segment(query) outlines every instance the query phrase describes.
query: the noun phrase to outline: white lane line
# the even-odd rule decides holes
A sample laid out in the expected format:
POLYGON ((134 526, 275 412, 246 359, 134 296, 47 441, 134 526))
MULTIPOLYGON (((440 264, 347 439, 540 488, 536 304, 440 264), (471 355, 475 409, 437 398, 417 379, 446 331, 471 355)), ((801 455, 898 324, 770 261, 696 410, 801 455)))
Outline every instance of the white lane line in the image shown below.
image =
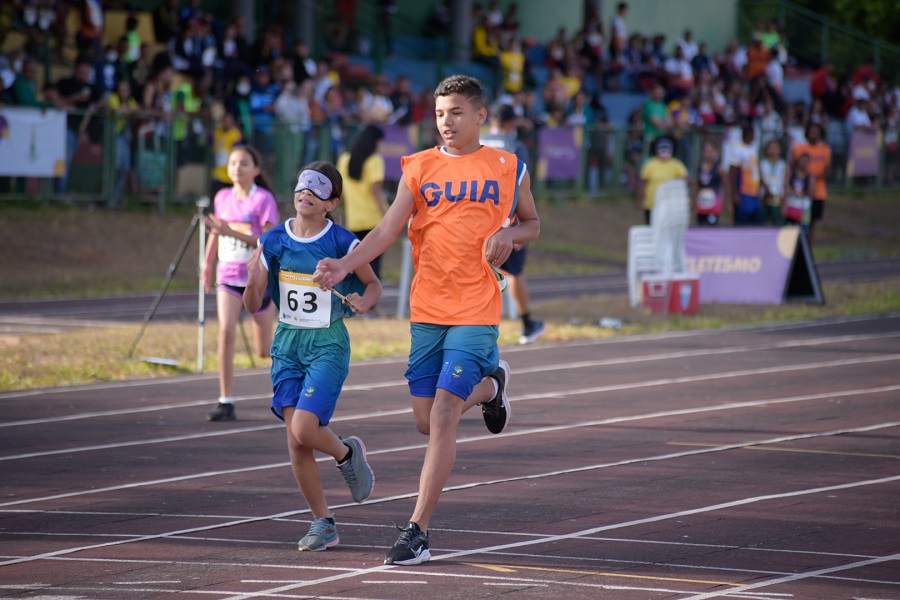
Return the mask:
POLYGON ((410 580, 364 580, 360 583, 367 584, 379 584, 398 585, 411 584, 422 585, 426 585, 429 583, 426 581, 410 580))
MULTIPOLYGON (((654 387, 738 377, 811 369, 830 368, 890 361, 900 359, 900 354, 773 367, 653 380, 634 383, 617 384, 518 396, 510 400, 511 402, 550 398, 558 398, 574 395, 641 389, 647 387, 654 387)), ((177 440, 196 439, 254 431, 281 428, 281 423, 253 428, 244 428, 168 438, 159 438, 97 446, 79 447, 0 457, 0 461, 79 452, 91 450, 160 443, 177 440)), ((336 417, 334 421, 348 421, 363 418, 368 419, 381 416, 394 416, 413 412, 411 408, 336 417)), ((153 406, 131 411, 112 411, 102 414, 128 414, 157 410, 153 406)), ((5 425, 44 423, 42 420, 36 419, 30 422, 21 421, 10 423, 5 425)), ((567 365, 556 365, 554 369, 565 370, 567 365)), ((75 415, 70 420, 88 418, 75 415)), ((269 396, 252 396, 253 399, 267 398, 269 396)), ((890 392, 895 386, 888 386, 885 390, 890 392)), ((174 408, 178 405, 166 405, 165 408, 174 408)), ((65 416, 54 421, 65 421, 65 416)), ((537 368, 532 372, 549 369, 537 368)))
MULTIPOLYGON (((652 566, 676 569, 689 569, 744 574, 782 576, 790 574, 782 571, 663 562, 546 554, 534 554, 522 552, 490 552, 489 555, 519 559, 533 559, 562 561, 570 565, 575 562, 601 563, 612 568, 622 565, 633 566, 652 566)), ((597 536, 583 536, 583 540, 607 541, 655 545, 672 545, 682 547, 699 547, 751 552, 825 556, 843 558, 879 558, 871 555, 794 550, 663 541, 640 539, 612 538, 597 536)), ((284 540, 269 540, 191 535, 178 535, 179 540, 196 541, 219 544, 253 544, 261 546, 285 546, 284 540)), ((24 536, 98 538, 130 538, 137 534, 58 533, 39 531, 6 531, 7 536, 24 536)), ((461 530, 440 528, 440 533, 475 533, 501 537, 526 537, 530 539, 544 539, 552 534, 545 534, 479 530, 461 530)), ((883 585, 900 586, 900 582, 833 576, 822 576, 826 579, 883 585)), ((341 543, 343 548, 383 551, 383 546, 341 543)), ((205 566, 235 566, 227 563, 205 563, 177 561, 181 565, 196 566, 201 564, 205 566)), ((78 511, 53 511, 52 515, 65 514, 74 514, 95 516, 100 513, 78 511)), ((133 559, 89 559, 96 561, 145 563, 149 561, 133 559)), ((394 530, 389 526, 354 522, 353 526, 394 530)), ((138 513, 120 513, 129 516, 154 517, 163 515, 138 513)), ((57 557, 52 560, 81 561, 80 557, 57 557)), ((198 518, 203 515, 164 515, 168 517, 198 518)), ((25 558, 23 555, 0 555, 1 559, 25 558)), ((298 519, 274 519, 275 522, 298 523, 298 519)), ((47 514, 47 511, 7 511, 12 512, 27 512, 47 514)), ((278 568, 274 563, 265 563, 268 568, 278 568)), ((295 565, 283 565, 282 568, 293 568, 295 565)), ((282 583, 279 581, 268 581, 268 583, 282 583)))
MULTIPOLYGON (((201 439, 263 431, 275 429, 284 429, 284 424, 280 422, 272 424, 193 434, 182 435, 97 445, 61 449, 4 456, 0 456, 0 462, 4 461, 83 452, 101 450, 113 449, 134 446, 140 446, 181 441, 201 439)), ((412 409, 400 409, 396 410, 381 410, 368 413, 360 413, 335 418, 331 421, 341 421, 364 420, 387 416, 393 416, 411 413, 412 409)))
POLYGON ((149 580, 147 581, 124 581, 110 582, 114 585, 132 586, 135 585, 152 585, 175 584, 179 584, 183 582, 180 580, 149 580))
POLYGON ((684 383, 691 383, 723 379, 754 376, 767 374, 791 372, 814 369, 826 369, 863 364, 870 364, 900 360, 900 354, 887 355, 856 359, 845 359, 793 365, 750 369, 702 375, 666 378, 636 383, 628 383, 589 387, 575 390, 567 390, 516 396, 518 401, 535 399, 558 398, 579 394, 598 393, 638 389, 647 387, 668 386, 684 383))
MULTIPOLYGON (((896 319, 900 317, 900 313, 890 313, 886 315, 866 315, 804 321, 774 323, 766 325, 736 326, 715 330, 700 330, 680 331, 605 338, 522 346, 511 346, 502 348, 503 352, 523 353, 538 352, 575 346, 582 347, 664 340, 706 336, 715 337, 731 333, 763 333, 818 328, 844 324, 896 319)), ((34 390, 26 390, 0 393, 0 400, 51 394, 98 390, 126 389, 151 385, 180 385, 187 382, 217 379, 218 375, 214 373, 120 382, 110 382, 34 390)), ((375 359, 370 361, 354 362, 352 366, 365 366, 369 364, 403 364, 408 360, 404 357, 375 359)), ((267 368, 235 370, 235 377, 255 376, 268 373, 267 368)), ((405 380, 396 385, 406 385, 405 380)))
MULTIPOLYGON (((565 470, 507 478, 489 481, 473 482, 444 488, 443 493, 516 481, 523 481, 639 463, 654 462, 729 450, 749 445, 758 445, 818 437, 824 437, 856 432, 872 431, 900 425, 899 422, 874 425, 852 429, 845 429, 817 434, 803 434, 727 445, 714 448, 702 448, 683 452, 624 460, 611 463, 604 463, 565 470)), ((70 554, 76 552, 120 545, 130 543, 165 538, 257 522, 282 518, 308 513, 310 509, 302 509, 265 516, 242 518, 226 522, 131 538, 72 548, 0 562, 0 566, 22 563, 70 554)), ((502 545, 486 550, 491 551, 526 546, 579 536, 571 534, 567 536, 552 536, 537 540, 530 540, 502 545)), ((367 505, 387 503, 415 497, 418 492, 397 495, 369 500, 363 503, 367 505)), ((579 535, 588 535, 617 527, 605 526, 579 535)), ((694 512, 689 511, 674 514, 678 517, 707 511, 696 508, 694 512)), ((335 504, 334 509, 357 506, 353 503, 335 504)), ((446 556, 466 556, 466 552, 457 552, 446 556)), ((900 479, 900 476, 881 480, 872 480, 879 482, 900 479)), ((64 498, 79 493, 59 495, 64 498)), ((843 484, 847 487, 854 487, 856 484, 843 484)), ((845 489, 839 485, 832 489, 845 489)), ((134 486, 120 486, 120 489, 134 486)), ((745 501, 737 501, 736 506, 745 501)))
MULTIPOLYGON (((630 364, 733 353, 754 352, 800 346, 804 347, 851 341, 861 341, 896 337, 900 337, 900 333, 842 336, 812 340, 800 340, 769 344, 747 345, 691 351, 681 351, 590 361, 560 363, 533 367, 516 368, 513 373, 522 374, 552 371, 565 371, 575 368, 588 368, 626 364, 630 364)), ((80 420, 91 418, 123 415, 204 406, 214 400, 198 400, 196 401, 82 413, 55 418, 54 422, 80 420)), ((406 386, 408 382, 404 379, 379 382, 353 384, 344 386, 343 392, 364 391, 406 386)), ((774 367, 775 371, 737 371, 722 374, 700 375, 701 380, 740 376, 746 373, 753 374, 802 369, 803 364, 787 367, 774 367)), ((47 424, 45 419, 30 419, 0 423, 0 428, 47 424)), ((270 394, 238 396, 235 401, 261 400, 270 399, 270 394)), ((842 366, 837 363, 814 363, 810 368, 816 368, 823 364, 827 366, 842 366)), ((875 362, 892 359, 888 357, 876 357, 875 362)), ((646 384, 624 384, 639 387, 646 384)), ((664 385, 673 380, 664 380, 664 385)), ((614 389, 634 389, 618 387, 614 389)), ((138 382, 143 386, 147 382, 138 382)))
MULTIPOLYGON (((453 552, 433 557, 432 560, 446 560, 485 553, 549 543, 578 538, 606 531, 654 523, 761 502, 881 484, 900 480, 900 476, 876 479, 753 497, 629 521, 592 528, 566 534, 561 534, 538 540, 527 540, 469 550, 453 552)), ((240 600, 283 593, 298 589, 366 575, 386 570, 392 567, 385 565, 353 571, 256 592, 239 594, 229 597, 224 600, 240 600)), ((699 595, 685 600, 701 600, 708 597, 713 597, 742 592, 743 588, 736 590, 724 590, 713 595, 699 595)), ((890 557, 873 559, 854 564, 861 566, 894 559, 900 555, 890 557)), ((768 585, 764 583, 745 586, 750 590, 768 585)), ((822 569, 820 574, 827 574, 832 569, 822 569)), ((849 566, 833 568, 837 571, 849 566)), ((678 591, 682 594, 690 592, 678 591)))
MULTIPOLYGON (((703 350, 679 351, 588 361, 560 363, 530 367, 517 368, 512 372, 522 374, 628 364, 637 364, 648 362, 715 355, 765 351, 795 347, 805 347, 855 341, 864 341, 900 337, 900 333, 883 333, 842 336, 788 341, 768 344, 745 345, 703 350)), ((61 416, 54 419, 55 422, 152 412, 159 410, 181 409, 207 405, 212 399, 103 411, 97 411, 61 416)), ((406 386, 408 382, 404 379, 378 382, 350 384, 343 387, 343 392, 364 391, 406 386)), ((47 424, 45 419, 30 419, 0 423, 0 428, 47 424)), ((236 401, 263 400, 270 398, 271 394, 256 394, 236 397, 236 401)), ((134 382, 145 386, 148 381, 134 382)))
MULTIPOLYGON (((492 556, 519 559, 533 559, 562 561, 570 565, 575 562, 602 563, 612 568, 622 565, 633 566, 651 566, 675 569, 700 570, 740 574, 783 576, 791 574, 783 571, 729 567, 718 567, 696 564, 688 564, 654 561, 646 561, 547 554, 535 554, 520 552, 488 552, 492 556)), ((657 545, 661 544, 689 547, 695 546, 730 550, 805 555, 817 555, 844 558, 880 558, 870 555, 734 546, 659 541, 642 539, 612 538, 597 536, 583 536, 583 540, 610 541, 657 545)), ((285 540, 268 540, 206 536, 178 535, 179 540, 198 541, 220 544, 227 543, 285 547, 285 540)), ((37 532, 7 532, 6 535, 15 536, 72 537, 89 538, 104 537, 131 538, 136 534, 92 534, 37 532)), ((475 533, 501 537, 527 537, 532 539, 547 538, 552 534, 527 534, 501 531, 441 529, 441 533, 475 533)), ((65 557, 55 557, 47 560, 149 564, 159 564, 159 562, 145 559, 124 559, 65 557)), ((889 586, 900 586, 900 581, 877 580, 843 576, 833 576, 823 575, 820 579, 889 586)), ((266 568, 303 569, 314 569, 326 571, 347 571, 351 568, 339 568, 315 567, 291 563, 282 565, 266 562, 266 568)), ((189 566, 224 567, 238 566, 245 567, 260 566, 217 562, 169 561, 173 564, 189 566)), ((383 546, 341 543, 342 548, 382 551, 383 546)), ((390 526, 354 523, 355 527, 366 527, 382 529, 394 529, 390 526)), ((62 513, 67 514, 94 515, 99 513, 66 511, 52 511, 54 515, 62 513)), ((22 555, 0 555, 0 559, 13 559, 26 558, 22 555)), ((252 582, 278 584, 283 580, 252 580, 252 582)), ((158 514, 121 513, 133 516, 163 516, 158 514)), ((293 519, 275 519, 282 522, 294 523, 299 521, 293 519)), ((197 515, 181 515, 187 518, 195 518, 197 515)), ((48 511, 21 511, 46 513, 48 511)), ((778 595, 763 592, 762 595, 778 595)))
MULTIPOLYGON (((820 576, 846 570, 856 569, 875 564, 900 560, 900 553, 894 554, 867 560, 799 573, 771 580, 746 585, 741 591, 745 590, 759 589, 765 587, 787 583, 791 583, 796 581, 820 576)), ((723 590, 693 595, 683 600, 705 600, 718 597, 729 596, 729 590, 723 590)))
MULTIPOLYGON (((566 363, 566 368, 585 368, 687 358, 726 354, 754 352, 824 345, 858 341, 868 341, 900 337, 900 332, 890 333, 851 335, 789 341, 764 344, 754 344, 717 348, 709 348, 694 350, 684 350, 636 356, 566 363)), ((516 368, 513 373, 533 373, 560 370, 560 364, 552 364, 533 367, 516 368)))
MULTIPOLYGON (((462 438, 457 441, 458 444, 543 433, 550 433, 583 428, 673 416, 677 416, 790 403, 854 395, 860 395, 900 390, 900 385, 875 388, 790 397, 786 398, 723 404, 710 407, 700 407, 657 412, 639 415, 616 417, 581 423, 533 428, 508 432, 499 435, 489 434, 462 438)), ((282 461, 243 468, 203 472, 166 478, 71 492, 36 498, 24 499, 0 503, 0 508, 92 494, 185 481, 202 478, 256 471, 289 466, 289 462, 282 461)), ((387 454, 427 448, 427 441, 419 444, 376 450, 369 450, 368 454, 387 454)), ((689 456, 693 454, 714 451, 718 448, 703 448, 665 455, 666 456, 689 456)), ((741 443, 732 447, 739 447, 758 444, 741 443)), ((331 460, 327 457, 320 457, 316 460, 320 462, 331 460)), ((778 438, 791 441, 794 437, 778 438)), ((882 425, 876 427, 893 426, 893 424, 882 425)), ((577 390, 572 393, 583 393, 577 390)))

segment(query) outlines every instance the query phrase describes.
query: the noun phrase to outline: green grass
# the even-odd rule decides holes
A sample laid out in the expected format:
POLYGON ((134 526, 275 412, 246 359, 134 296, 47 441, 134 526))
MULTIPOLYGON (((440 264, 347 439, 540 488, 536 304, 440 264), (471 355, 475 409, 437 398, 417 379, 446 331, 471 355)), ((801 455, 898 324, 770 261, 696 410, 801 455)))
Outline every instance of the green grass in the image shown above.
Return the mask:
MULTIPOLYGON (((0 298, 24 298, 155 292, 161 284, 189 226, 192 213, 173 210, 163 217, 151 211, 91 212, 67 206, 47 208, 23 208, 0 206, 0 235, 3 239, 4 260, 0 262, 0 298)), ((173 358, 181 362, 178 367, 167 367, 125 358, 138 331, 139 325, 40 335, 0 335, 0 390, 28 389, 194 372, 196 368, 196 324, 152 322, 135 355, 173 358)), ((824 286, 827 303, 823 306, 795 303, 776 306, 703 305, 698 315, 665 317, 629 307, 626 296, 592 296, 537 304, 532 311, 549 324, 543 342, 678 330, 716 328, 750 324, 900 311, 900 279, 862 284, 831 283, 824 286), (602 317, 614 317, 624 321, 621 330, 604 329, 596 324, 602 317)), ((624 265, 628 227, 640 223, 642 216, 629 197, 592 202, 541 203, 542 235, 529 251, 528 275, 593 273, 624 265)), ((882 257, 900 255, 900 203, 888 195, 837 195, 828 201, 825 220, 817 233, 815 252, 817 260, 882 257)), ((403 356, 408 350, 408 324, 390 319, 351 319, 348 324, 353 342, 353 360, 389 356, 403 356)), ((194 234, 170 289, 195 289, 197 280, 197 238, 194 234)), ((399 279, 402 246, 399 241, 385 254, 383 271, 386 282, 399 279)), ((216 370, 216 325, 212 323, 206 327, 204 360, 207 372, 216 370)), ((521 331, 519 323, 506 321, 501 326, 501 344, 515 344, 521 331)), ((248 368, 253 364, 239 339, 235 367, 248 368)))

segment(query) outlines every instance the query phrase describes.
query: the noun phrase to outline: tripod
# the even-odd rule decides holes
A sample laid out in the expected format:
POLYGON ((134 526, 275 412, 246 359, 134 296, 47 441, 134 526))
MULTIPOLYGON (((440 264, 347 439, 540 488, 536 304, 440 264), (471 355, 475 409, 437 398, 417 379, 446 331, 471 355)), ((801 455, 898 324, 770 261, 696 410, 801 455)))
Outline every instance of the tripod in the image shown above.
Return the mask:
MULTIPOLYGON (((197 369, 199 373, 203 373, 203 351, 205 316, 205 292, 203 279, 200 275, 199 270, 205 259, 206 228, 204 219, 206 211, 210 205, 210 199, 206 196, 202 196, 196 203, 197 213, 193 215, 191 222, 178 250, 168 269, 166 277, 151 306, 145 314, 141 328, 128 354, 128 359, 132 357, 150 321, 153 317, 168 288, 185 253, 195 230, 199 229, 198 278, 198 340, 197 369)), ((156 360, 163 364, 173 364, 169 360, 156 360)))

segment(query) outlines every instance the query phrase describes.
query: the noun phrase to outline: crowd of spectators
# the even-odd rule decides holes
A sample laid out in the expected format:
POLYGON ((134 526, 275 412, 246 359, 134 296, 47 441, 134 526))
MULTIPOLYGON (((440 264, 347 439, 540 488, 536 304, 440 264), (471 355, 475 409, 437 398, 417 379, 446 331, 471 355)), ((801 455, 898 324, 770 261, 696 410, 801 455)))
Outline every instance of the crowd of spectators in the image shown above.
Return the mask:
MULTIPOLYGON (((323 155, 335 161, 350 131, 365 124, 409 124, 430 119, 433 99, 427 89, 416 90, 407 76, 389 77, 360 72, 341 51, 314 57, 305 42, 290 43, 282 24, 269 23, 250 44, 244 20, 223 21, 202 10, 200 0, 164 0, 152 14, 153 39, 143 39, 137 14, 128 17, 123 35, 114 43, 103 46, 104 7, 115 5, 97 0, 16 0, 3 6, 0 20, 26 35, 24 44, 0 59, 0 98, 8 104, 78 110, 69 116, 67 157, 70 161, 79 144, 92 136, 91 120, 84 113, 108 110, 139 115, 140 129, 117 124, 122 149, 134 147, 134 139, 167 132, 177 142, 179 163, 198 159, 202 145, 214 146, 227 112, 244 141, 256 145, 272 164, 275 124, 283 123, 306 141, 307 159, 319 152, 318 140, 331 139, 323 155), (64 64, 67 47, 76 51, 69 75, 37 87, 42 63, 64 64), (77 30, 67 27, 72 10, 79 14, 77 30)), ((827 64, 811 75, 811 105, 784 101, 784 69, 789 66, 788 42, 777 23, 760 23, 746 47, 736 40, 717 53, 687 30, 671 45, 663 34, 649 36, 629 30, 627 3, 620 3, 608 28, 597 13, 588 17, 582 29, 570 34, 564 28, 544 43, 521 37, 516 3, 501 11, 497 1, 473 4, 472 58, 495 69, 495 108, 511 105, 519 119, 519 134, 526 140, 540 126, 589 126, 608 121, 602 95, 615 91, 647 92, 651 99, 632 116, 626 156, 637 159, 646 148, 646 141, 665 131, 677 138, 713 125, 728 126, 754 122, 765 140, 803 130, 807 123, 841 120, 849 127, 882 130, 886 152, 896 155, 900 117, 900 90, 892 88, 867 66, 839 84, 827 64)), ((442 4, 428 24, 449 34, 449 3, 442 4)), ((384 2, 384 20, 397 11, 392 2, 384 2)))

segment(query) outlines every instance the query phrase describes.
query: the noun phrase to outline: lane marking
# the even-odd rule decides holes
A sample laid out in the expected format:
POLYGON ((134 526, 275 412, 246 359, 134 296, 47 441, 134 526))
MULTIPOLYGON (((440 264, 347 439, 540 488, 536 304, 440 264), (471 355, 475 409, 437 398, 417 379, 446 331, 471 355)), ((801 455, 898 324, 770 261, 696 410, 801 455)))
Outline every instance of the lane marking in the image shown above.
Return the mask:
MULTIPOLYGON (((485 547, 478 549, 458 551, 433 557, 433 561, 446 560, 491 552, 579 538, 604 531, 654 523, 766 501, 807 495, 893 482, 900 480, 900 476, 895 476, 822 487, 758 496, 640 519, 592 528, 539 540, 528 540, 485 547)), ((224 600, 242 600, 287 592, 297 589, 348 579, 382 571, 392 566, 384 565, 351 572, 344 573, 256 592, 236 594, 224 600)), ((881 558, 855 563, 862 566, 886 560, 881 558)), ((733 594, 736 590, 727 590, 716 593, 717 596, 733 594)), ((755 584, 745 586, 748 590, 762 587, 767 584, 755 584)), ((686 600, 701 600, 710 596, 700 595, 686 600)), ((832 570, 822 569, 823 574, 832 570)), ((839 571, 845 566, 834 568, 839 571)), ((690 592, 678 591, 682 594, 690 592)))
MULTIPOLYGON (((780 399, 734 403, 728 403, 711 407, 701 407, 657 412, 634 416, 616 417, 581 423, 525 429, 497 435, 489 434, 458 439, 457 444, 545 433, 558 432, 582 428, 645 420, 661 417, 678 416, 769 405, 782 404, 847 395, 858 395, 900 390, 900 385, 896 385, 849 392, 817 394, 791 397, 780 399)), ((71 492, 35 498, 22 499, 0 503, 0 508, 32 503, 133 488, 185 481, 202 478, 256 471, 289 466, 289 460, 235 469, 212 471, 105 487, 71 492)), ((427 448, 427 442, 419 444, 369 451, 368 454, 385 454, 427 448)), ((329 461, 330 457, 317 457, 317 462, 329 461)), ((790 437, 778 439, 804 439, 790 437)), ((741 446, 729 445, 728 449, 741 446)), ((690 456, 691 452, 681 453, 690 456)), ((711 449, 702 452, 717 450, 711 449)))
MULTIPOLYGON (((792 448, 762 447, 748 446, 742 449, 749 450, 812 454, 865 457, 881 458, 896 459, 900 459, 900 455, 879 454, 873 453, 846 452, 792 448)), ((713 447, 717 444, 685 442, 667 442, 667 445, 678 446, 703 447, 713 447)))
MULTIPOLYGON (((860 568, 881 563, 900 560, 900 553, 894 554, 872 559, 826 568, 814 570, 787 576, 753 584, 746 584, 746 590, 757 589, 785 583, 790 583, 801 580, 841 571, 860 568)), ((725 590, 693 595, 683 600, 705 600, 729 595, 729 590, 725 590)))
MULTIPOLYGON (((697 565, 685 565, 645 561, 633 561, 538 554, 503 552, 489 553, 516 558, 536 558, 545 559, 550 558, 560 560, 605 561, 666 567, 724 570, 742 573, 773 575, 790 575, 785 572, 729 568, 720 568, 697 565)), ((73 557, 55 557, 47 560, 65 562, 111 563, 160 565, 159 561, 144 559, 124 559, 73 557)), ((333 566, 327 567, 293 563, 287 564, 275 564, 267 562, 264 566, 273 569, 349 572, 353 568, 333 566)), ((252 568, 262 566, 257 563, 231 563, 200 561, 182 561, 172 563, 192 567, 202 566, 215 568, 228 567, 252 568)), ((900 585, 900 582, 824 575, 818 578, 831 580, 894 586, 900 585)), ((782 594, 763 592, 741 592, 749 597, 753 595, 764 596, 793 596, 790 594, 782 594)), ((349 548, 377 549, 382 550, 382 546, 356 545, 350 544, 349 548)), ((261 583, 282 584, 288 580, 246 580, 261 583)), ((456 576, 434 573, 427 573, 417 567, 413 574, 425 575, 456 576)), ((186 536, 182 539, 210 539, 221 542, 221 538, 203 538, 186 536)), ((276 544, 284 546, 284 541, 272 541, 260 542, 256 543, 276 544)), ((593 536, 584 536, 584 540, 595 539, 599 540, 612 539, 593 536)), ((474 575, 458 575, 463 578, 478 578, 474 575)), ((500 535, 514 535, 507 532, 491 532, 500 535)), ((232 540, 239 543, 247 543, 246 539, 232 540)), ((622 540, 626 541, 643 542, 645 540, 622 540)), ((404 573, 395 569, 392 573, 404 573)), ((777 550, 781 552, 792 552, 787 550, 777 550)), ((388 527, 371 525, 371 527, 388 527)), ((631 589, 647 589, 645 588, 627 588, 631 589)), ((518 581, 518 578, 508 578, 518 581)), ((806 552, 798 551, 801 555, 806 552)), ((738 548, 748 550, 752 548, 738 548)))
POLYGON ((642 575, 581 570, 553 568, 547 567, 537 567, 506 565, 496 565, 472 563, 464 563, 470 566, 492 570, 507 573, 514 573, 518 571, 534 571, 558 573, 581 575, 593 575, 600 576, 651 580, 684 583, 693 583, 713 585, 722 585, 740 587, 744 584, 731 582, 715 581, 642 575))
MULTIPOLYGON (((763 351, 798 346, 808 346, 851 341, 861 341, 891 337, 900 337, 900 333, 884 333, 849 336, 836 336, 828 338, 817 338, 813 340, 800 340, 767 344, 748 345, 706 350, 672 352, 592 361, 572 362, 534 367, 517 368, 514 372, 518 374, 524 374, 580 368, 634 364, 646 362, 732 353, 763 351)), ((96 411, 57 417, 55 422, 152 412, 159 410, 181 409, 207 405, 211 400, 204 399, 190 402, 174 403, 104 411, 96 411)), ((381 382, 353 384, 344 386, 342 392, 367 391, 408 385, 406 379, 381 382)), ((46 421, 42 419, 30 419, 0 423, 0 428, 35 425, 45 425, 46 421)), ((271 394, 256 394, 235 397, 236 402, 270 399, 271 394)), ((146 385, 152 381, 133 382, 140 385, 146 385)), ((715 374, 700 377, 714 377, 715 374)), ((722 376, 742 376, 722 374, 722 376)))
MULTIPOLYGON (((759 326, 740 326, 715 330, 702 330, 680 331, 596 339, 523 346, 511 346, 502 348, 504 353, 519 353, 542 352, 561 348, 582 347, 676 339, 705 336, 716 337, 731 333, 765 333, 798 330, 870 321, 887 320, 900 318, 900 313, 891 313, 886 315, 848 317, 772 324, 759 326)), ((84 391, 123 389, 156 385, 180 385, 185 383, 218 379, 215 373, 118 382, 109 382, 33 390, 25 390, 0 393, 0 401, 31 396, 84 391)), ((375 364, 405 364, 407 357, 375 359, 368 361, 353 362, 351 366, 355 368, 375 364)), ((267 368, 245 369, 235 371, 235 377, 257 376, 269 373, 267 368)), ((406 385, 406 381, 391 383, 391 385, 406 385)))
MULTIPOLYGON (((677 569, 689 569, 715 571, 742 574, 784 576, 789 572, 758 569, 749 569, 733 567, 715 567, 706 565, 607 558, 581 557, 568 555, 536 554, 520 552, 493 552, 485 554, 518 559, 550 559, 569 562, 613 563, 617 565, 667 567, 677 569)), ((583 540, 611 541, 615 542, 699 547, 758 552, 768 552, 803 555, 817 555, 844 558, 878 558, 871 555, 793 550, 739 546, 734 546, 592 536, 584 536, 583 540)), ((284 540, 251 540, 218 536, 203 536, 179 535, 177 539, 217 543, 252 544, 285 547, 284 540)), ((19 532, 3 532, 7 535, 58 537, 108 537, 129 538, 136 534, 92 534, 33 532, 23 531, 19 532)), ((535 539, 548 537, 552 534, 522 534, 518 532, 442 529, 441 533, 476 533, 502 537, 527 537, 535 539)), ((160 564, 156 561, 134 559, 83 559, 79 557, 56 557, 47 560, 137 563, 160 564)), ((892 581, 833 576, 823 576, 822 579, 900 586, 900 581, 892 581)), ((251 567, 255 565, 190 561, 177 561, 177 564, 192 566, 232 566, 251 567)), ((341 543, 344 548, 383 551, 383 546, 341 543)), ((266 562, 268 568, 308 569, 313 567, 292 564, 280 565, 266 562)), ((355 523, 355 527, 366 527, 392 530, 392 526, 355 523)), ((476 565, 499 572, 512 572, 506 568, 488 564, 476 565)), ((21 555, 0 555, 1 559, 25 558, 21 555)), ((129 513, 133 516, 162 516, 157 514, 129 513)), ((320 570, 351 570, 349 569, 314 567, 320 570)), ((74 511, 53 511, 53 514, 73 514, 74 511)), ((278 519, 273 520, 294 523, 299 521, 292 519, 278 519)), ((282 583, 283 580, 259 581, 255 582, 282 583)), ((75 514, 94 515, 98 513, 81 512, 75 514)), ((45 513, 47 511, 20 511, 45 513)), ((183 515, 189 519, 196 515, 183 515)))
MULTIPOLYGON (((575 361, 565 364, 565 368, 586 368, 686 358, 690 358, 714 355, 754 352, 815 346, 858 341, 868 341, 900 337, 900 331, 887 333, 848 335, 823 338, 805 339, 763 344, 754 344, 717 348, 707 348, 695 350, 683 350, 629 357, 624 357, 586 361, 575 361)), ((515 369, 514 373, 534 373, 559 370, 562 365, 556 364, 519 368, 515 369)))
MULTIPOLYGON (((506 433, 499 436, 491 434, 458 439, 459 444, 509 437, 525 436, 537 433, 549 433, 596 426, 652 419, 654 418, 730 410, 737 407, 744 408, 804 401, 814 397, 818 399, 846 395, 845 392, 798 396, 781 399, 724 404, 711 407, 704 407, 664 411, 634 416, 616 417, 575 424, 534 428, 506 433)), ((280 462, 241 468, 198 473, 173 477, 65 493, 36 498, 16 500, 0 503, 0 508, 31 503, 132 488, 184 481, 201 478, 256 471, 289 466, 289 460, 280 462)), ((427 442, 421 444, 369 451, 369 454, 385 454, 427 448, 427 442)), ((853 395, 899 390, 900 385, 856 391, 853 395)), ((734 444, 717 448, 738 448, 743 444, 734 444)), ((318 457, 317 462, 329 461, 329 457, 318 457)), ((776 438, 786 440, 805 439, 801 437, 776 438)), ((893 427, 892 423, 875 426, 878 427, 893 427)), ((715 448, 696 452, 718 451, 715 448)), ((681 454, 686 456, 693 453, 689 451, 681 454)))
MULTIPOLYGON (((726 372, 714 374, 665 379, 607 386, 600 386, 518 396, 510 399, 510 403, 536 399, 559 398, 574 395, 630 390, 689 382, 707 381, 717 379, 776 372, 783 370, 789 371, 807 368, 822 368, 823 363, 811 363, 804 366, 776 367, 771 368, 726 372)), ((196 439, 283 428, 283 423, 247 428, 241 428, 169 437, 95 446, 79 447, 0 457, 0 461, 73 453, 99 449, 110 449, 130 446, 196 439)), ((382 416, 394 416, 413 413, 411 408, 353 414, 335 417, 333 421, 340 422, 376 418, 382 416)), ((827 362, 829 367, 899 359, 899 354, 886 357, 876 357, 827 362)), ((150 407, 130 411, 109 411, 116 414, 132 414, 138 412, 149 412, 157 409, 150 407)), ((870 389, 888 391, 896 391, 900 385, 870 389)), ((19 424, 32 424, 32 422, 19 421, 0 426, 1 427, 19 424)), ((71 419, 62 417, 54 421, 74 420, 87 417, 78 416, 71 419)), ((257 399, 268 398, 268 396, 254 396, 245 398, 257 399)), ((34 419, 34 423, 46 423, 41 419, 34 419)), ((856 389, 841 394, 854 394, 856 389)), ((833 397, 834 393, 829 393, 828 397, 833 397)), ((197 401, 196 405, 206 404, 197 401)), ((168 404, 167 408, 177 406, 168 404)), ((96 416, 100 416, 97 412, 92 414, 96 416)))
MULTIPOLYGON (((545 543, 589 535, 607 530, 654 522, 771 499, 837 490, 898 480, 898 476, 802 491, 763 496, 674 513, 586 530, 572 534, 557 535, 546 538, 509 543, 477 550, 455 552, 435 558, 437 560, 545 543)), ((900 423, 887 423, 860 428, 839 430, 820 434, 804 434, 751 442, 746 442, 713 448, 706 448, 665 455, 632 459, 541 474, 536 474, 483 482, 475 482, 443 488, 445 492, 515 481, 527 480, 630 464, 665 460, 738 448, 747 445, 759 445, 765 443, 778 443, 790 439, 802 439, 861 431, 867 431, 896 426, 900 423)), ((132 538, 72 548, 0 562, 0 566, 4 566, 61 556, 82 551, 165 538, 286 517, 306 513, 308 509, 289 511, 272 515, 239 519, 228 522, 183 529, 159 534, 145 535, 132 538)), ((415 497, 418 492, 367 501, 363 504, 385 503, 415 497)), ((354 504, 335 505, 335 509, 351 506, 354 504)), ((380 571, 391 566, 384 565, 374 569, 380 571)), ((277 589, 274 593, 290 590, 277 589)))

